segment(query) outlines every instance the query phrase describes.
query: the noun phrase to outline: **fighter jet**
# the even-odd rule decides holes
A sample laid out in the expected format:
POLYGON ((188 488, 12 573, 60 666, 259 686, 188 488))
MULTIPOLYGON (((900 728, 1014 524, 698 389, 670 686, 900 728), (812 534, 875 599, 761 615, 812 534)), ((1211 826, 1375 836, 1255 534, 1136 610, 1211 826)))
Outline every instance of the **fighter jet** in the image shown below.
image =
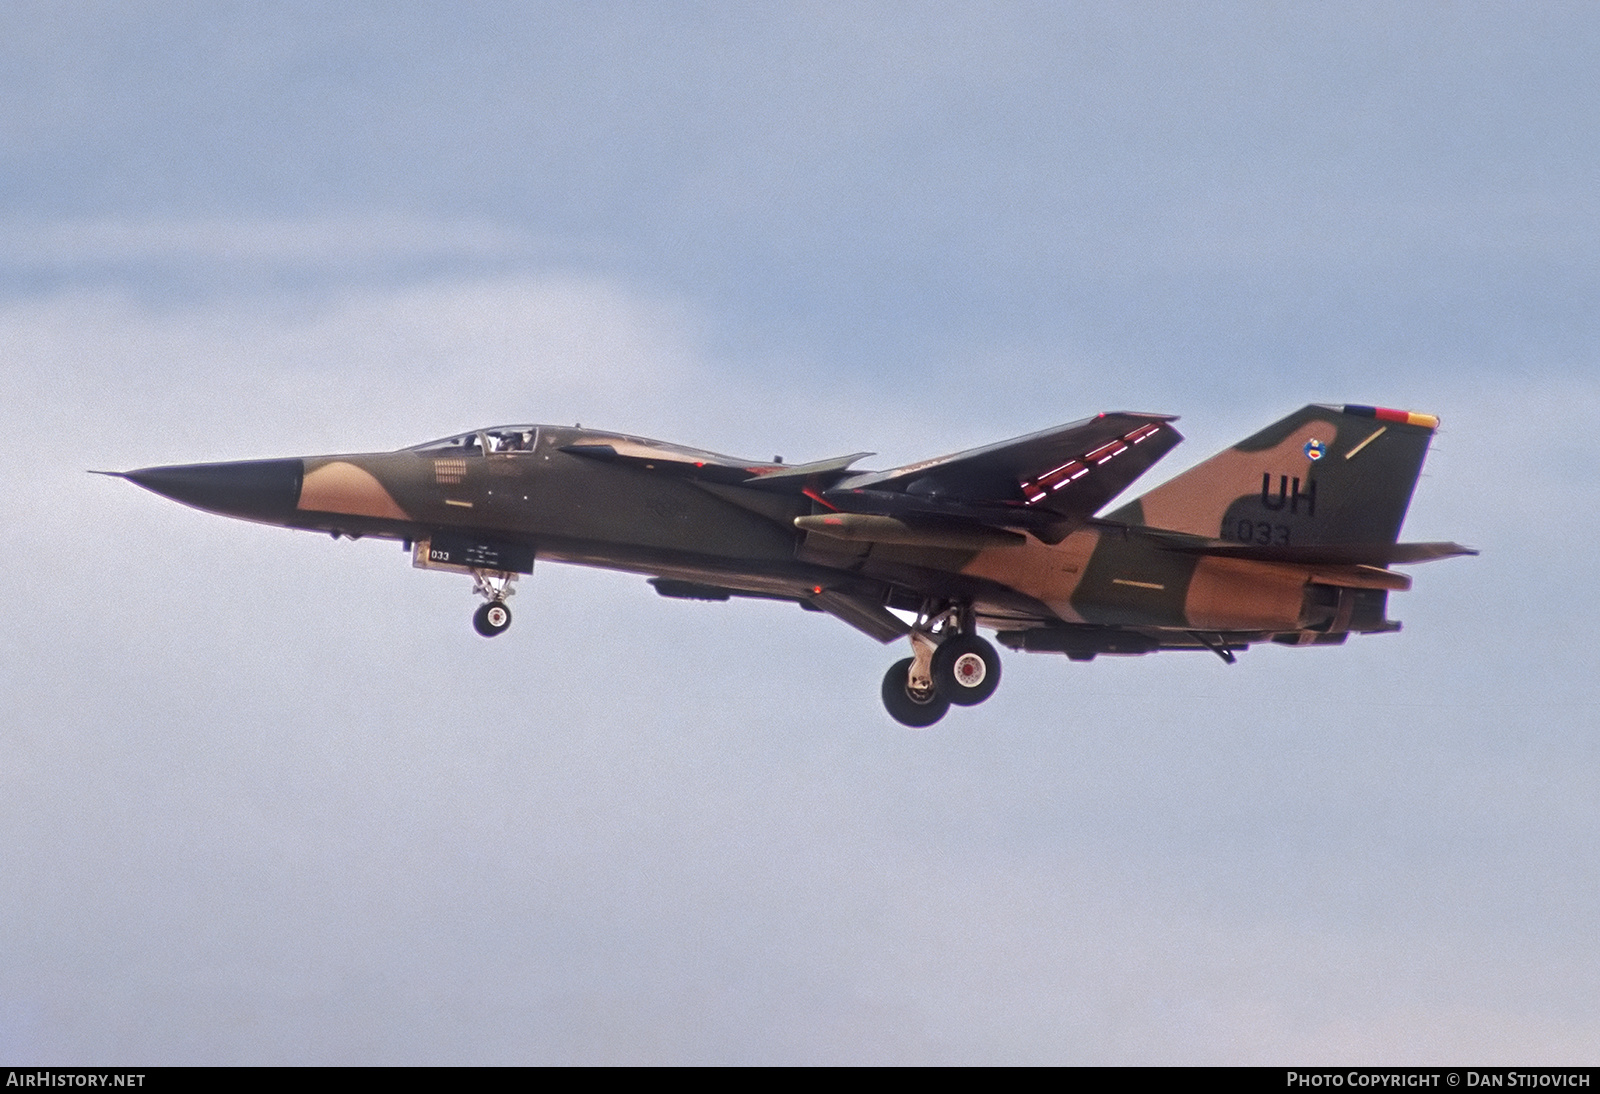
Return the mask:
POLYGON ((930 727, 955 706, 982 704, 1001 682, 1001 660, 982 628, 1012 650, 1056 652, 1076 661, 1170 650, 1209 651, 1228 663, 1253 642, 1337 646, 1350 635, 1399 631, 1386 614, 1387 595, 1412 583, 1392 566, 1477 552, 1455 543, 1399 543, 1401 525, 1438 419, 1430 415, 1361 405, 1309 405, 1116 509, 1107 505, 1182 440, 1169 414, 1109 413, 991 445, 883 471, 855 470, 867 452, 799 464, 745 460, 605 430, 517 424, 474 430, 392 452, 153 467, 114 474, 186 505, 222 515, 343 537, 399 540, 418 568, 468 575, 484 602, 472 620, 480 636, 497 637, 510 626, 513 583, 540 559, 639 573, 664 597, 710 601, 761 597, 828 614, 883 643, 908 639, 911 655, 890 666, 881 688, 887 713, 907 727, 930 727))

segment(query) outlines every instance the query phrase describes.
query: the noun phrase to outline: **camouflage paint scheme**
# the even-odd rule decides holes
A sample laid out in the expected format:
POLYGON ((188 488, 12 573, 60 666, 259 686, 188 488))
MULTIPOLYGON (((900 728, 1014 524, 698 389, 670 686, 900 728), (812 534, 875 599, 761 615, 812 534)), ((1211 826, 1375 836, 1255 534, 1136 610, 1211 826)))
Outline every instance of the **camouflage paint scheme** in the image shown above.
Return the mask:
POLYGON ((1166 415, 1116 413, 885 472, 851 471, 865 453, 802 465, 742 460, 616 433, 555 426, 511 426, 475 431, 395 452, 149 468, 122 476, 183 503, 235 517, 349 537, 402 540, 417 566, 473 574, 485 599, 502 605, 514 574, 531 572, 534 557, 646 574, 662 595, 687 599, 772 598, 830 613, 882 641, 913 635, 912 682, 923 681, 931 650, 951 635, 990 627, 1011 648, 1061 652, 1075 659, 1170 649, 1211 650, 1226 660, 1250 643, 1337 644, 1349 634, 1398 630, 1386 617, 1386 596, 1411 585, 1392 565, 1473 552, 1454 544, 1399 544, 1399 531, 1437 421, 1429 415, 1359 406, 1307 406, 1103 517, 1095 514, 1182 439, 1166 415), (888 609, 916 614, 911 625, 888 609))

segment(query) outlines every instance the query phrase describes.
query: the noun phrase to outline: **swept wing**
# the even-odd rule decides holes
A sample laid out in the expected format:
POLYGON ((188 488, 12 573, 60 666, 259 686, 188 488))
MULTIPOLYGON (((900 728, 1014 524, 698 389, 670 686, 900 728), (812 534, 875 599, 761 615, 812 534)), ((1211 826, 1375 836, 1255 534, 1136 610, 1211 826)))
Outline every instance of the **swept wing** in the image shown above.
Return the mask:
MULTIPOLYGON (((1026 530, 1051 543, 1093 515, 1182 440, 1169 415, 1120 412, 1105 414, 1006 441, 885 471, 845 476, 816 499, 837 512, 890 518, 903 524, 1026 530)), ((812 530, 828 534, 828 528, 819 522, 812 530)))

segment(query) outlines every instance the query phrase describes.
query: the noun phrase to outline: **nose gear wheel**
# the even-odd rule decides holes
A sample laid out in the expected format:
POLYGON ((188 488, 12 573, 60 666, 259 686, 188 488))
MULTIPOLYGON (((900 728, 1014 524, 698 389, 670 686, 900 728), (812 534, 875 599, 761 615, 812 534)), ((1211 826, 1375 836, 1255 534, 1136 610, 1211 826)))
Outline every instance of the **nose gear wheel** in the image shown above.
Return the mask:
POLYGON ((494 637, 504 632, 511 624, 511 613, 503 601, 495 599, 479 607, 473 616, 473 625, 478 634, 484 637, 494 637))
POLYGON ((517 575, 513 573, 473 569, 474 592, 486 598, 486 603, 479 607, 473 617, 473 626, 477 633, 484 637, 494 637, 504 632, 510 625, 512 617, 505 600, 516 591, 511 587, 517 575))

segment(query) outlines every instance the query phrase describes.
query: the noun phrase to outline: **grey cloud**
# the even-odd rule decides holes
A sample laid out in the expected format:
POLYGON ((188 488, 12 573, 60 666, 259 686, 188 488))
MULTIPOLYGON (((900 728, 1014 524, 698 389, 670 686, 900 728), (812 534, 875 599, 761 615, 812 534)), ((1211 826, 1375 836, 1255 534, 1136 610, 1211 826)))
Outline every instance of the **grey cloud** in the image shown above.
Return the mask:
POLYGON ((1428 11, 1227 8, 1178 13, 1158 6, 749 10, 486 6, 463 9, 304 11, 134 5, 12 13, 7 43, 15 124, 3 192, 12 210, 45 218, 412 216, 440 222, 484 222, 536 237, 556 257, 698 299, 743 342, 826 346, 834 375, 887 360, 904 369, 945 342, 1013 337, 1122 350, 1151 367, 1272 361, 1302 377, 1320 356, 1455 356, 1475 345, 1595 349, 1583 309, 1593 294, 1594 203, 1587 197, 1599 148, 1578 120, 1595 112, 1594 23, 1583 6, 1469 7, 1443 19, 1428 11))

